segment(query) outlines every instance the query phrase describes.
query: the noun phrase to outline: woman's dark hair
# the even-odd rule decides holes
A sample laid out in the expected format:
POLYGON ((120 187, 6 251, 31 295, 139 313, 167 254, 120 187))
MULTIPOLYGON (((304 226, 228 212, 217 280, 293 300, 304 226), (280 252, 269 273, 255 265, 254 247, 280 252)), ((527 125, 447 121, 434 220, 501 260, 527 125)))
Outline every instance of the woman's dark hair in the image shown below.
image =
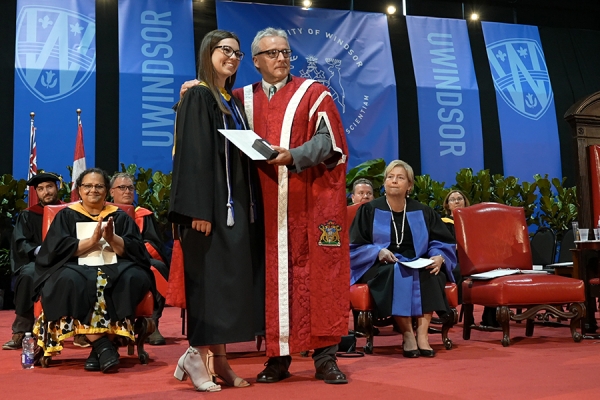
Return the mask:
POLYGON ((464 192, 458 189, 452 189, 446 196, 444 200, 443 205, 445 211, 448 216, 451 216, 452 214, 449 208, 449 199, 452 194, 457 193, 461 195, 463 197, 465 204, 466 207, 470 206, 470 202, 468 198, 464 192))
MULTIPOLYGON (((216 84, 217 78, 217 74, 212 62, 212 55, 215 50, 215 46, 222 40, 230 38, 236 40, 240 44, 239 38, 232 32, 221 30, 213 30, 205 35, 201 43, 198 55, 198 79, 206 84, 219 104, 220 110, 224 113, 230 115, 229 111, 222 101, 219 89, 216 84)), ((225 81, 225 89, 230 93, 232 89, 237 75, 237 71, 225 81)))
POLYGON ((109 176, 106 171, 103 170, 99 168, 88 168, 82 172, 76 180, 76 187, 79 188, 81 187, 83 179, 86 175, 91 173, 95 173, 99 174, 103 176, 105 186, 106 186, 107 190, 110 189, 110 180, 109 176))

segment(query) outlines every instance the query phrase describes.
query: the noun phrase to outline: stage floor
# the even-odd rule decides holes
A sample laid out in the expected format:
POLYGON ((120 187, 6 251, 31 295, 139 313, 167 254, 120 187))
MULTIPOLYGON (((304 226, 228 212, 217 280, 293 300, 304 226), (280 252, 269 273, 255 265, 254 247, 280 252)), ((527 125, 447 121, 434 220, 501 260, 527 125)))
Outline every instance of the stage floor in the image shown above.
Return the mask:
MULTIPOLYGON (((536 326, 533 337, 525 338, 525 324, 511 323, 511 347, 505 348, 500 344, 501 334, 473 331, 470 341, 462 340, 462 322, 449 331, 455 347, 445 351, 439 335, 430 335, 430 341, 437 354, 435 358, 406 359, 401 356, 401 337, 388 327, 375 337, 375 354, 359 358, 340 358, 339 365, 349 378, 348 385, 328 385, 315 379, 312 360, 295 353, 290 369, 292 377, 275 384, 256 384, 255 379, 267 359, 263 351, 257 351, 254 342, 227 345, 231 364, 238 374, 253 384, 248 388, 224 388, 220 393, 203 394, 195 392, 190 381, 180 382, 173 377, 176 362, 188 345, 181 331, 180 309, 167 308, 161 321, 160 330, 167 339, 166 346, 145 346, 151 357, 149 365, 141 365, 136 357, 128 357, 125 349, 121 349, 121 366, 116 374, 83 371, 83 363, 90 349, 80 349, 67 342, 63 354, 54 358, 49 369, 21 370, 20 351, 0 351, 0 399, 56 398, 65 399, 195 399, 199 396, 228 399, 266 399, 270 398, 301 399, 395 399, 401 397, 415 399, 541 399, 596 398, 600 392, 600 340, 586 340, 577 344, 571 339, 568 328, 536 326)), ((5 342, 10 338, 14 310, 0 311, 0 341, 5 342)), ((477 321, 482 308, 476 307, 477 321)), ((359 339, 359 346, 364 345, 364 339, 359 339)))

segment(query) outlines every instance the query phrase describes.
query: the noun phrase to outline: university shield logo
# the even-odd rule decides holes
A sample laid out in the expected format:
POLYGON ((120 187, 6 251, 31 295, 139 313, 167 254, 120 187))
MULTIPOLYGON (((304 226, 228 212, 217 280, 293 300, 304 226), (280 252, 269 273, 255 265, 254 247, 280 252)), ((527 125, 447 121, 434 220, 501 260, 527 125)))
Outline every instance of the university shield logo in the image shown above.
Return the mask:
POLYGON ((15 67, 18 75, 28 89, 40 100, 45 103, 60 100, 76 92, 89 78, 95 69, 96 54, 95 43, 95 20, 73 11, 55 7, 45 6, 24 6, 21 10, 17 19, 16 46, 16 63, 15 67))
MULTIPOLYGON (((318 58, 310 54, 306 59, 307 63, 306 67, 299 71, 300 77, 314 80, 326 86, 330 92, 334 101, 339 105, 340 114, 345 114, 345 92, 342 83, 342 77, 341 70, 342 60, 330 58, 326 58, 325 60, 327 64, 327 73, 317 65, 318 58)), ((291 61, 295 61, 298 57, 294 57, 291 61)))
POLYGON ((487 46, 487 52, 490 63, 493 80, 497 91, 508 105, 520 115, 533 120, 537 120, 543 116, 552 102, 553 94, 547 68, 541 47, 537 41, 529 39, 522 38, 520 39, 508 39, 495 42, 487 46))

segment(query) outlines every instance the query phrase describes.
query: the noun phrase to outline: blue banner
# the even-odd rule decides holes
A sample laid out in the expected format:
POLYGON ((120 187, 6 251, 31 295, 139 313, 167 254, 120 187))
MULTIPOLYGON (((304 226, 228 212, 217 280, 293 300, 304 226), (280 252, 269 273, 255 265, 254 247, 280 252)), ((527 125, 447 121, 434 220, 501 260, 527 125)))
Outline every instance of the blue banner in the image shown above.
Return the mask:
POLYGON ((562 177, 560 149, 553 93, 537 27, 521 25, 481 22, 492 76, 495 85, 501 134, 504 169, 504 176, 514 176, 522 180, 533 182, 533 174, 547 174, 551 177, 562 177))
POLYGON ((17 8, 15 66, 13 175, 17 178, 26 178, 29 162, 30 112, 35 112, 38 168, 59 173, 69 182, 69 173, 66 167, 73 165, 74 153, 78 127, 77 109, 82 109, 82 119, 85 132, 85 148, 88 165, 94 166, 95 140, 95 87, 96 45, 95 0, 18 0, 17 8))
POLYGON ((431 18, 408 16, 406 18, 417 89, 420 128, 421 170, 422 174, 429 174, 433 179, 451 184, 455 181, 456 173, 463 168, 472 168, 475 172, 484 168, 482 131, 478 88, 474 68, 467 28, 465 20, 431 18))
POLYGON ((299 7, 279 6, 217 1, 217 22, 220 29, 234 31, 240 38, 242 51, 249 56, 240 63, 236 83, 236 88, 259 81, 261 77, 252 63, 251 41, 258 31, 270 26, 283 29, 287 32, 292 52, 291 73, 296 76, 313 79, 327 86, 338 107, 347 136, 350 168, 373 158, 383 158, 388 162, 398 157, 398 135, 396 87, 386 15, 381 14, 319 9, 303 9, 299 7))
POLYGON ((192 10, 192 0, 118 0, 119 24, 119 160, 126 165, 133 163, 148 169, 159 170, 166 173, 172 170, 172 157, 174 114, 171 106, 179 100, 179 90, 182 83, 196 77, 192 10))

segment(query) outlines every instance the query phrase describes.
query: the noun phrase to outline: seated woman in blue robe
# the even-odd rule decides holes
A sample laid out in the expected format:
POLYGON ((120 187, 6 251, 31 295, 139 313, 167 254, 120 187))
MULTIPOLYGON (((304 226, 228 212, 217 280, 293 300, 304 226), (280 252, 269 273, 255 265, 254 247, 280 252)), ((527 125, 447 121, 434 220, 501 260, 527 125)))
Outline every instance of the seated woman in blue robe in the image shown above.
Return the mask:
POLYGON ((119 363, 119 354, 110 339, 115 335, 134 339, 132 319, 137 305, 151 288, 150 260, 140 233, 133 219, 114 205, 105 204, 110 180, 104 170, 91 168, 82 172, 75 182, 81 201, 70 205, 58 212, 50 227, 36 259, 35 284, 36 296, 41 297, 43 311, 36 321, 33 332, 39 345, 48 357, 61 351, 63 341, 75 334, 85 334, 91 343, 92 350, 85 364, 85 370, 107 372, 115 370, 119 363), (93 252, 100 254, 108 251, 109 246, 117 257, 105 261, 104 265, 84 257, 93 252), (90 223, 94 230, 91 237, 78 238, 78 224, 90 223))
POLYGON ((393 316, 403 335, 403 356, 411 358, 422 356, 431 357, 435 354, 429 343, 428 330, 433 310, 442 314, 450 310, 444 291, 446 280, 454 281, 452 271, 456 265, 455 241, 437 213, 433 209, 407 197, 413 188, 414 174, 411 166, 400 160, 394 160, 386 167, 384 184, 386 195, 360 206, 350 230, 351 283, 367 283, 376 305, 375 316, 379 318, 393 316), (420 258, 430 259, 432 263, 424 268, 415 269, 405 266, 401 262, 412 261, 420 258), (412 317, 416 318, 416 338, 413 328, 412 317))

